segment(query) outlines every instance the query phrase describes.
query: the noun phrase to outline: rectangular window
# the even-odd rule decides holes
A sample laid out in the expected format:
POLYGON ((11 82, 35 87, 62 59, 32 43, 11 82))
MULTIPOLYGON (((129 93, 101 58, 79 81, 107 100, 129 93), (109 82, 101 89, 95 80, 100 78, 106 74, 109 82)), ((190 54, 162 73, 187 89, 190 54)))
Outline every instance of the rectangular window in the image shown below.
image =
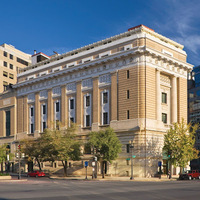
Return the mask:
POLYGON ((165 103, 166 105, 167 101, 167 93, 163 93, 162 91, 162 103, 165 103))
POLYGON ((108 124, 108 113, 106 112, 104 113, 103 114, 103 122, 104 126, 106 124, 108 124))
POLYGON ((43 114, 46 114, 46 105, 45 104, 42 106, 43 110, 43 114))
POLYGON ((34 133, 34 124, 32 122, 31 127, 31 133, 34 133))
POLYGON ((31 116, 34 116, 34 110, 32 106, 31 109, 31 116))
POLYGON ((127 110, 127 119, 130 119, 129 110, 127 110))
POLYGON ((10 73, 9 76, 10 79, 14 79, 14 75, 10 73))
POLYGON ((10 59, 14 60, 13 59, 13 55, 11 54, 10 54, 10 59))
POLYGON ((4 91, 6 91, 8 86, 8 83, 5 81, 3 81, 3 85, 4 91))
POLYGON ((43 122, 43 132, 46 128, 46 122, 43 122))
POLYGON ((7 62, 4 61, 4 66, 7 67, 7 62))
POLYGON ((5 71, 3 71, 3 75, 4 77, 8 77, 8 73, 5 71))
POLYGON ((13 64, 10 64, 10 69, 13 69, 13 64))
POLYGON ((7 57, 7 52, 4 51, 4 56, 7 57))
POLYGON ((6 136, 10 136, 10 126, 11 128, 10 123, 10 111, 6 111, 6 136))
POLYGON ((127 70, 127 79, 129 79, 130 75, 129 70, 127 70))
POLYGON ((90 105, 90 96, 86 96, 86 107, 89 107, 90 105))
POLYGON ((71 116, 70 120, 73 124, 74 122, 74 118, 72 117, 71 116))
POLYGON ((127 98, 128 100, 130 96, 129 95, 129 90, 127 90, 127 98))
POLYGON ((109 103, 108 102, 108 92, 104 92, 103 95, 103 104, 109 103))
POLYGON ((24 60, 17 57, 17 62, 18 62, 24 65, 28 66, 28 62, 27 62, 24 60))
POLYGON ((70 109, 74 109, 74 99, 70 99, 70 109))
POLYGON ((126 152, 129 153, 130 151, 130 144, 126 144, 126 152))
POLYGON ((56 102, 56 112, 59 112, 60 108, 59 110, 59 102, 56 102))
POLYGON ((167 114, 166 113, 162 113, 162 121, 163 123, 167 123, 167 114))
POLYGON ((86 127, 90 126, 90 115, 86 115, 86 127))

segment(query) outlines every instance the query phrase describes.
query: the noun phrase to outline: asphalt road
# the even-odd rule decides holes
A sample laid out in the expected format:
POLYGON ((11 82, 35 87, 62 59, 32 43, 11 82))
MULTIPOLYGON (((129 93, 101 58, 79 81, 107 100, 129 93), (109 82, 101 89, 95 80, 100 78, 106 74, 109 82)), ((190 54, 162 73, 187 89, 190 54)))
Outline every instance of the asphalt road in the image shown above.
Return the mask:
POLYGON ((32 199, 37 200, 88 200, 150 200, 154 199, 159 200, 189 200, 200 200, 200 180, 188 181, 177 181, 157 182, 153 182, 119 181, 95 181, 73 180, 59 180, 44 178, 28 178, 28 180, 17 181, 7 182, 0 182, 0 200, 15 199, 21 200, 25 199, 32 200, 32 199))

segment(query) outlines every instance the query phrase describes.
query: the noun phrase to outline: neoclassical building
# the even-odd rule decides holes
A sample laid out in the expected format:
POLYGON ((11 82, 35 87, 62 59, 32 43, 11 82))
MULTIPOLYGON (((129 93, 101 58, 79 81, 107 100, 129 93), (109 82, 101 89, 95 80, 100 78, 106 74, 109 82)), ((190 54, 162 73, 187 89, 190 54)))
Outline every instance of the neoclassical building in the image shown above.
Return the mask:
MULTIPOLYGON (((54 121, 60 121, 66 126, 70 126, 70 121, 75 122, 78 126, 78 135, 85 141, 89 132, 103 129, 109 126, 113 128, 117 134, 122 144, 122 152, 117 160, 107 166, 107 173, 115 175, 128 175, 130 172, 130 165, 129 160, 130 156, 129 145, 129 141, 133 139, 134 145, 133 153, 136 157, 134 159, 134 175, 139 176, 152 176, 157 172, 158 166, 158 161, 163 161, 162 151, 164 135, 173 122, 180 122, 181 118, 187 119, 187 77, 188 71, 191 71, 193 66, 186 62, 187 55, 182 45, 157 33, 153 30, 143 25, 139 25, 130 29, 126 32, 69 52, 44 59, 26 68, 22 69, 18 75, 18 82, 13 87, 12 91, 6 91, 0 97, 0 143, 8 143, 11 147, 11 151, 15 152, 17 143, 21 138, 28 137, 33 137, 37 138, 45 128, 52 128, 54 121)), ((34 54, 33 56, 36 62, 36 57, 42 54, 34 54)), ((101 163, 99 163, 99 173, 101 169, 101 163)))

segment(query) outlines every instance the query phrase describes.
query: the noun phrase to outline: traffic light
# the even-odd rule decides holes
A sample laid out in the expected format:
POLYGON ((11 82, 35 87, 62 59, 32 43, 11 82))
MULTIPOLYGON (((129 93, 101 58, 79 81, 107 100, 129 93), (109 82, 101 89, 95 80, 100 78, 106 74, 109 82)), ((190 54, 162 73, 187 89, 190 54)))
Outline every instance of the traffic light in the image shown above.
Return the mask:
POLYGON ((21 150, 21 146, 19 144, 18 146, 18 150, 21 150))

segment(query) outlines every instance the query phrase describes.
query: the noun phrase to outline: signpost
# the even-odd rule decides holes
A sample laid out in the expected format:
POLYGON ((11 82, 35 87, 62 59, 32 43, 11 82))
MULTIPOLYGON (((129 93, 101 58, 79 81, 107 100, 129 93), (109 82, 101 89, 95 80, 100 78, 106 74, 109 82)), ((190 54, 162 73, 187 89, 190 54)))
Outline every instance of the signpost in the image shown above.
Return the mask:
POLYGON ((87 179, 87 173, 88 161, 85 161, 86 174, 86 178, 84 179, 87 179))

